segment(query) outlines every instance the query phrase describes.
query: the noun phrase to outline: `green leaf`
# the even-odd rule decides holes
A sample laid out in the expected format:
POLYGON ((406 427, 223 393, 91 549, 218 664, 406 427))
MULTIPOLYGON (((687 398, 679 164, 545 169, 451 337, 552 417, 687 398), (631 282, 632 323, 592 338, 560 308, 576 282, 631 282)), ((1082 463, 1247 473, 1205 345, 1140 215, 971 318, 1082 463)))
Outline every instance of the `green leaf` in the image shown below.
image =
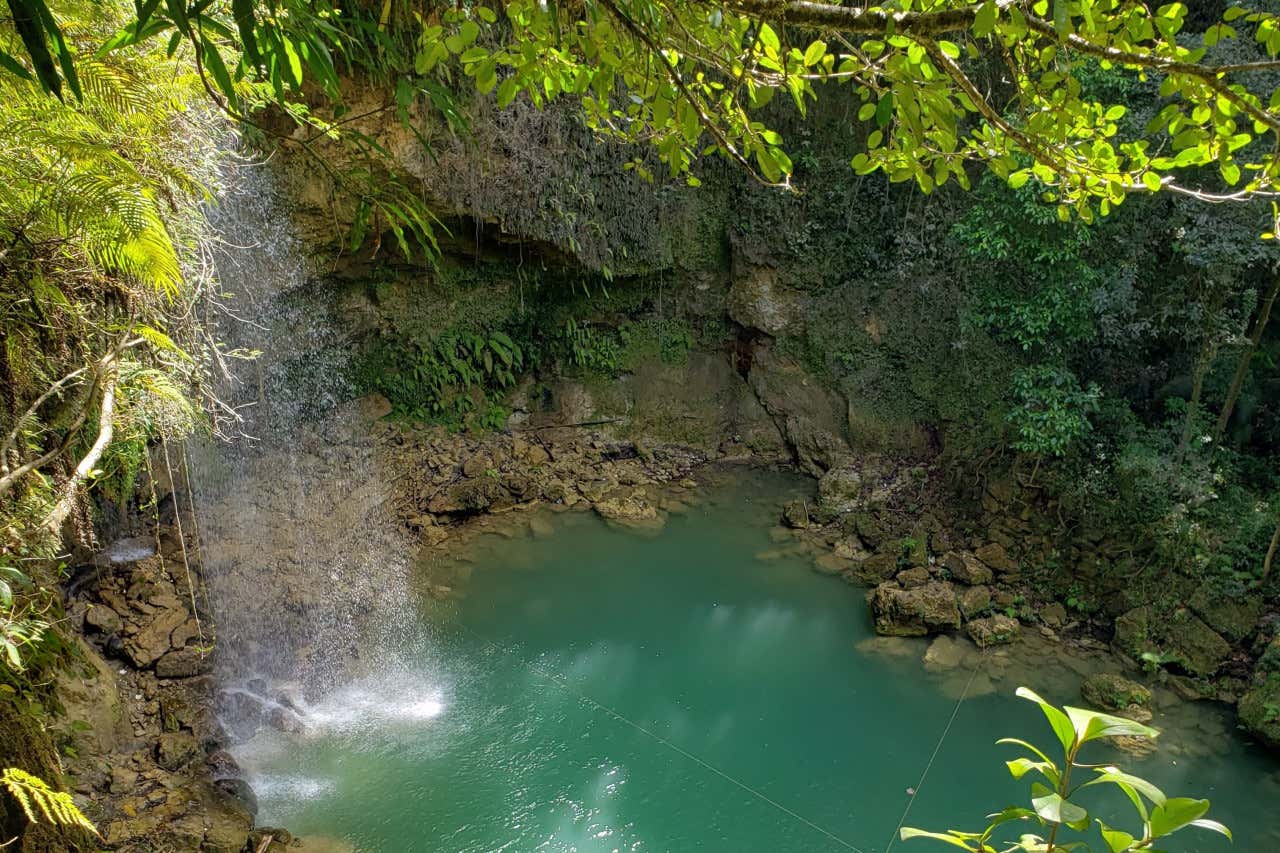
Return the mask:
POLYGON ((303 77, 301 60, 294 45, 288 37, 281 37, 281 44, 288 63, 288 67, 292 82, 293 87, 297 89, 301 87, 303 81, 303 77))
POLYGON ((44 90, 61 98, 62 79, 58 74, 46 41, 37 5, 43 6, 42 0, 8 0, 9 6, 14 18, 14 26, 32 62, 36 76, 44 90))
POLYGON ((67 83, 78 100, 82 100, 83 96, 76 72, 72 53, 65 40, 61 31, 47 6, 42 0, 27 0, 30 4, 35 6, 41 20, 50 40, 54 53, 58 58, 63 75, 67 83))
POLYGON ((888 92, 878 100, 875 110, 875 118, 878 126, 883 128, 889 123, 893 115, 894 103, 894 96, 892 92, 888 92))
POLYGON ((826 53, 827 49, 827 44, 821 40, 816 40, 809 45, 804 54, 803 59, 805 67, 811 67, 817 64, 826 53))
POLYGON ((35 78, 28 69, 23 66, 13 57, 0 49, 0 67, 9 72, 21 78, 30 82, 35 82, 35 78))
POLYGON ((905 841, 914 838, 926 838, 943 842, 967 851, 976 851, 976 847, 972 846, 964 840, 953 835, 926 831, 908 827, 902 827, 899 833, 900 839, 905 841))
POLYGON ((779 39, 776 33, 768 23, 761 23, 759 33, 759 41, 765 48, 771 50, 776 55, 780 48, 780 44, 779 39))
POLYGON ((1101 834, 1111 853, 1123 853, 1130 850, 1136 839, 1130 834, 1126 832, 1112 829, 1099 821, 1101 834))
POLYGON ((219 89, 228 99, 234 105, 238 100, 237 94, 219 51, 213 41, 206 39, 202 39, 205 66, 211 73, 219 89))
POLYGON ((1208 800, 1180 797, 1167 799, 1164 804, 1154 807, 1150 814, 1150 834, 1154 837, 1161 837, 1177 831, 1201 819, 1211 806, 1208 800))
POLYGON ((1076 736, 1075 730, 1069 717, 1060 710, 1043 699, 1033 691, 1025 687, 1019 687, 1015 695, 1036 703, 1041 709, 1066 753, 1070 752, 1075 742, 1076 736))
POLYGON ((1164 793, 1152 783, 1142 778, 1121 771, 1114 767, 1098 769, 1099 776, 1085 783, 1081 787, 1087 787, 1100 784, 1112 784, 1129 787, 1147 797, 1153 804, 1158 805, 1165 803, 1167 799, 1164 793))
POLYGON ((1124 718, 1085 709, 1065 706, 1064 709, 1073 726, 1075 733, 1081 744, 1103 737, 1130 736, 1153 738, 1158 737, 1158 730, 1124 718))
POLYGON ((255 0, 232 0, 232 14, 240 36, 244 57, 247 63, 256 68, 261 66, 262 62, 256 41, 255 28, 256 23, 254 13, 255 0))
POLYGON ((1199 819, 1191 821, 1190 825, 1222 834, 1228 839, 1233 841, 1233 837, 1229 828, 1222 824, 1216 821, 1208 819, 1199 819))
POLYGON ((976 36, 983 37, 990 35, 995 27, 997 16, 997 5, 995 0, 987 0, 978 9, 975 16, 973 31, 976 36))
POLYGON ((1043 785, 1037 783, 1032 786, 1033 796, 1031 802, 1037 814, 1045 820, 1051 823, 1075 824, 1088 819, 1087 811, 1083 808, 1068 801, 1055 791, 1049 789, 1043 785))

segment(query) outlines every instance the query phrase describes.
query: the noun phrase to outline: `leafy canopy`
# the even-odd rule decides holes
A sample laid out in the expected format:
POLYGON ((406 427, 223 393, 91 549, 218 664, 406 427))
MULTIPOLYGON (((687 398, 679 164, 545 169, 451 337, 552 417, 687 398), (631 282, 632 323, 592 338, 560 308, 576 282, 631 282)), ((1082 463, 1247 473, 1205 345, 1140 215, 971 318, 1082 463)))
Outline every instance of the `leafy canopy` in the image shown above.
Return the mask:
MULTIPOLYGON (((502 106, 523 95, 538 105, 565 95, 580 100, 588 125, 611 138, 651 145, 672 174, 697 182, 692 170, 699 156, 718 151, 767 183, 788 184, 792 160, 765 107, 781 92, 803 113, 817 97, 853 98, 869 132, 852 165, 858 172, 884 171, 893 181, 914 181, 926 192, 951 180, 968 187, 967 163, 979 161, 1016 188, 1037 178, 1064 216, 1105 214, 1132 192, 1171 190, 1219 201, 1275 192, 1280 95, 1273 72, 1280 69, 1280 17, 1264 8, 1233 4, 1200 35, 1185 32, 1189 9, 1179 2, 1156 7, 1134 0, 904 0, 862 7, 799 0, 587 0, 571 3, 528 1, 405 9, 388 1, 376 18, 361 7, 287 0, 265 4, 247 0, 144 0, 134 21, 102 46, 108 52, 158 38, 195 65, 208 90, 223 107, 248 121, 254 107, 273 102, 326 133, 336 133, 342 119, 340 72, 360 67, 384 76, 402 117, 419 98, 451 112, 442 84, 458 66, 502 106), (1159 86, 1154 119, 1144 124, 1126 121, 1127 106, 1091 92, 1082 82, 1098 65, 1159 86), (333 110, 326 117, 298 106, 308 85, 323 92, 333 110)), ((5 70, 37 80, 51 92, 80 91, 77 66, 43 0, 8 0, 27 56, 0 54, 5 70)), ((409 227, 431 227, 401 200, 382 212, 409 227)))

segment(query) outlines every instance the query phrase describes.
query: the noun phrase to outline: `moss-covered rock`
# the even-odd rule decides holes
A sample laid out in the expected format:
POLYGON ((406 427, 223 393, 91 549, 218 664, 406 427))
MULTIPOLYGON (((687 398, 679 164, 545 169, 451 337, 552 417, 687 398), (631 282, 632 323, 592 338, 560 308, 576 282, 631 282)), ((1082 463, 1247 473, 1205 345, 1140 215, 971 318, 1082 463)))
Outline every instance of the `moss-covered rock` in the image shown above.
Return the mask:
POLYGON ((1256 686, 1241 697, 1238 707, 1239 721, 1250 733, 1273 750, 1280 750, 1280 673, 1273 673, 1268 675, 1256 686))
POLYGON ((1092 706, 1109 711, 1121 711, 1133 706, 1144 707, 1150 703, 1152 696, 1150 690, 1140 684, 1117 674, 1105 673, 1089 676, 1082 685, 1081 692, 1083 699, 1092 706))
POLYGON ((1231 654, 1231 645, 1188 608, 1179 608, 1168 614, 1158 614, 1148 605, 1128 611, 1116 620, 1114 642, 1119 650, 1137 659, 1149 654, 1156 655, 1195 676, 1203 677, 1213 675, 1231 654))
POLYGON ((1019 621, 1002 613, 974 620, 967 624, 966 631, 975 644, 981 648, 1010 643, 1017 639, 1020 634, 1021 628, 1019 621))
POLYGON ((1240 642, 1254 633, 1263 613, 1264 603, 1262 596, 1250 594, 1231 595, 1202 586, 1190 599, 1189 607, 1210 627, 1231 642, 1240 642))
POLYGON ((934 581, 912 589, 903 589, 893 581, 878 585, 872 596, 871 605, 877 633, 892 636, 921 636, 959 628, 961 619, 955 589, 950 583, 934 581))

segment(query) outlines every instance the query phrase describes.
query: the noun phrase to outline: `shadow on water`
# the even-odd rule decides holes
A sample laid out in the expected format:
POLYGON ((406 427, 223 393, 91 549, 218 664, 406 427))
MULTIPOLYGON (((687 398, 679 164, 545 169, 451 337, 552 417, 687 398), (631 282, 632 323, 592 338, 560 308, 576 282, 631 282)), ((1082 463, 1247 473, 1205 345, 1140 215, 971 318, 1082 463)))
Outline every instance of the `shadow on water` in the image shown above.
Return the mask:
MULTIPOLYGON (((300 709, 307 724, 294 733, 264 731, 237 751, 261 800, 261 821, 346 838, 368 851, 615 850, 885 851, 908 804, 908 824, 933 828, 972 827, 981 815, 1015 800, 1024 789, 1008 777, 996 737, 1017 736, 1043 742, 1048 732, 1035 707, 1011 697, 1015 686, 1027 683, 1058 702, 1075 702, 1082 676, 1107 664, 1103 658, 1067 657, 1034 642, 977 659, 983 669, 970 680, 968 644, 937 647, 924 667, 925 641, 875 640, 859 590, 811 571, 808 558, 771 542, 769 530, 781 502, 806 484, 780 475, 744 474, 714 488, 656 537, 621 532, 584 513, 556 516, 553 532, 511 521, 519 536, 478 538, 459 559, 422 558, 415 572, 414 599, 422 630, 360 678, 300 709), (955 699, 965 685, 971 693, 956 711, 955 699), (955 711, 955 721, 940 747, 938 738, 955 711)), ((1098 761, 1119 760, 1175 793, 1208 796, 1214 815, 1237 831, 1234 849, 1207 834, 1184 833, 1172 849, 1191 852, 1280 850, 1269 814, 1280 797, 1280 766, 1241 738, 1218 710, 1158 696, 1156 724, 1165 730, 1160 751, 1139 761, 1097 751, 1098 761)), ((894 843, 894 850, 931 849, 928 842, 894 843)))

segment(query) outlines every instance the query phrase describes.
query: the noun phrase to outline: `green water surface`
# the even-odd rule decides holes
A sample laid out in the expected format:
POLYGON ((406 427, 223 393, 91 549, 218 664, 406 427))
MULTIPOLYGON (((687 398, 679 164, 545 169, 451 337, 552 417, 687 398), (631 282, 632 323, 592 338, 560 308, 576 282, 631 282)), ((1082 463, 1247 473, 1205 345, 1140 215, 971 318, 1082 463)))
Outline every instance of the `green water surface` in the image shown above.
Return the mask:
MULTIPOLYGON (((1077 701, 1079 676, 1049 659, 1009 667, 955 709, 963 672, 933 676, 920 664, 925 641, 893 646, 894 655, 874 652, 863 591, 813 571, 807 555, 778 556, 769 532, 781 501, 805 486, 792 478, 756 474, 735 477, 651 537, 613 529, 587 513, 557 515, 551 536, 496 539, 477 550, 449 599, 420 601, 422 634, 402 639, 397 658, 371 655, 368 675, 317 702, 309 734, 261 736, 239 750, 261 802, 259 822, 348 840, 364 851, 886 851, 906 808, 909 826, 975 828, 981 815, 1022 797, 1025 786, 1010 779, 1002 761, 1017 754, 992 742, 1006 734, 1046 742, 1048 732, 1036 708, 1011 696, 1018 683, 1029 683, 1056 701, 1077 701)), ((1234 847, 1195 829, 1177 837, 1170 851, 1279 851, 1280 766, 1233 731, 1225 717, 1207 706, 1156 718, 1168 744, 1151 757, 1127 763, 1171 792, 1212 798, 1213 815, 1237 831, 1234 847)), ((926 841, 896 842, 893 850, 949 850, 926 841)), ((1118 760, 1103 748, 1097 760, 1118 760)))

